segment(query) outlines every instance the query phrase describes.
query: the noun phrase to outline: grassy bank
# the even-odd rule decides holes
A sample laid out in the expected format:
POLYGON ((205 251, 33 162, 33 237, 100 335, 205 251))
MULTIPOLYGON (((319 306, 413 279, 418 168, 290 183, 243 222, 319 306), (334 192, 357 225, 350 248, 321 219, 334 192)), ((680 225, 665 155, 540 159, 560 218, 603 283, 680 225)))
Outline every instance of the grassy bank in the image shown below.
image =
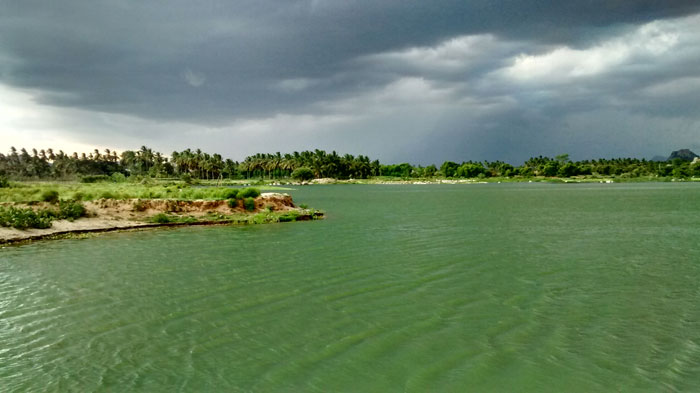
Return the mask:
MULTIPOLYGON (((106 183, 50 182, 11 182, 9 187, 0 188, 0 202, 40 202, 45 200, 44 196, 50 192, 56 192, 60 200, 92 201, 98 199, 145 199, 212 200, 229 199, 231 195, 231 187, 217 186, 215 184, 189 185, 182 182, 158 181, 151 181, 146 183, 106 183)), ((254 187, 262 191, 272 190, 277 191, 283 191, 288 189, 277 187, 264 187, 254 187)))
MULTIPOLYGON (((252 224, 318 219, 324 214, 309 208, 295 206, 289 195, 276 193, 261 195, 260 188, 219 186, 213 184, 193 185, 182 182, 148 180, 140 183, 123 182, 117 183, 108 182, 90 183, 64 182, 11 182, 0 189, 0 227, 13 228, 17 230, 36 229, 50 229, 55 220, 77 220, 81 218, 102 219, 98 225, 104 230, 104 219, 138 224, 175 225, 219 223, 252 224)), ((262 186, 263 190, 284 190, 283 188, 262 186)), ((80 220, 83 225, 75 225, 76 228, 85 226, 91 220, 80 220)), ((6 237, 14 234, 5 232, 6 237)))

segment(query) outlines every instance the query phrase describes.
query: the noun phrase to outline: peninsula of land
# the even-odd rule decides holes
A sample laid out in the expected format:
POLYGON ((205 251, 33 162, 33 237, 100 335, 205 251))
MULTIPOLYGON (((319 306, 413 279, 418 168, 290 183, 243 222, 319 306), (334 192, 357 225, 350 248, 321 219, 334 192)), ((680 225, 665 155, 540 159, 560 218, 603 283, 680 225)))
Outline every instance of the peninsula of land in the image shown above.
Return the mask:
POLYGON ((0 193, 0 245, 10 244, 42 239, 111 231, 193 225, 256 224, 308 220, 323 218, 323 212, 295 205, 289 194, 276 192, 261 193, 257 188, 235 188, 219 187, 197 188, 180 185, 165 185, 151 186, 139 184, 111 185, 67 183, 63 184, 13 183, 12 187, 3 187, 0 193))

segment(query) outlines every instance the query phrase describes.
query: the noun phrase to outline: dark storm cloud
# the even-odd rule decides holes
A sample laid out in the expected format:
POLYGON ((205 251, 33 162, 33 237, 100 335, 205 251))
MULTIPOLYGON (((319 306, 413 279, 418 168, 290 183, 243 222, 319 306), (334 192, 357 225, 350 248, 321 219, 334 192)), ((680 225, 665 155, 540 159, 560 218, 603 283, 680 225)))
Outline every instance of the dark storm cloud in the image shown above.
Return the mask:
MULTIPOLYGON (((590 141, 580 114, 601 112, 621 127, 619 140, 641 134, 654 139, 653 131, 625 129, 623 119, 649 116, 694 124, 697 93, 687 85, 697 86, 700 53, 695 36, 673 27, 639 29, 650 22, 668 20, 700 12, 697 1, 608 0, 572 1, 461 0, 343 1, 338 0, 198 2, 180 0, 131 3, 110 0, 50 2, 27 0, 3 2, 0 17, 0 84, 30 90, 39 103, 55 107, 132 116, 148 121, 171 122, 173 127, 151 126, 148 133, 161 139, 169 134, 203 126, 214 140, 235 140, 241 129, 267 130, 271 125, 283 126, 274 140, 289 144, 301 134, 330 148, 350 148, 357 153, 375 153, 388 159, 407 160, 401 156, 409 152, 416 161, 429 161, 448 153, 453 159, 522 159, 550 140, 551 150, 565 149, 590 155, 575 141, 590 141), (392 152, 382 152, 370 142, 405 139, 407 134, 424 149, 408 142, 396 143, 392 152), (315 132, 305 134, 302 125, 315 132), (264 119, 263 125, 249 119, 264 119)), ((91 116, 80 129, 90 129, 88 122, 104 128, 104 133, 145 134, 139 129, 120 129, 111 122, 97 122, 91 116)))
POLYGON ((661 17, 680 15, 698 10, 697 2, 618 1, 570 2, 548 1, 403 1, 259 1, 213 2, 165 1, 126 5, 120 1, 5 2, 0 20, 0 41, 4 54, 16 60, 3 71, 3 81, 12 85, 59 93, 45 95, 42 100, 53 105, 72 106, 150 117, 206 121, 303 109, 307 104, 353 93, 373 81, 366 76, 347 69, 357 57, 415 46, 431 45, 442 39, 465 34, 490 33, 504 37, 551 43, 564 42, 585 37, 580 31, 596 32, 598 28, 625 23, 638 23, 661 17), (295 78, 321 79, 313 88, 286 92, 271 88, 281 81, 295 78), (185 75, 200 75, 201 84, 193 84, 185 75))

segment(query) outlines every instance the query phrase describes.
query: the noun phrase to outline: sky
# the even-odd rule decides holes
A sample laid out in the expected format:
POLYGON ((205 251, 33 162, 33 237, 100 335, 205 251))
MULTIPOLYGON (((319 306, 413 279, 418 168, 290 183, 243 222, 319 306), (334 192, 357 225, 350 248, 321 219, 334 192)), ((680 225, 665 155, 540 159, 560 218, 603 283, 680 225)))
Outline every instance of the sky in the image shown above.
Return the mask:
POLYGON ((257 152, 288 152, 317 149, 367 155, 387 163, 439 164, 444 161, 501 160, 517 165, 531 156, 569 154, 574 159, 668 156, 674 149, 689 148, 700 154, 700 2, 679 0, 319 0, 147 1, 99 0, 89 1, 0 0, 0 152, 7 153, 9 146, 84 152, 107 148, 120 151, 147 146, 164 153, 194 147, 238 161, 257 152))

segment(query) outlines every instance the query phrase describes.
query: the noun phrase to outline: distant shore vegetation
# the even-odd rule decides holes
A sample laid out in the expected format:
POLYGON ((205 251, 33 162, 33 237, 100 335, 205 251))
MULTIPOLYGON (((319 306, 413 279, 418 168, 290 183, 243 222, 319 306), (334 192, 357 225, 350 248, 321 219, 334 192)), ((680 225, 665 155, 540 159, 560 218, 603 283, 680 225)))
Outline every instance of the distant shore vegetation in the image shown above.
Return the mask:
POLYGON ((338 154, 334 151, 330 153, 320 150, 296 152, 289 154, 254 154, 239 162, 224 158, 220 155, 189 149, 173 152, 168 156, 144 146, 137 150, 119 152, 110 150, 68 154, 51 149, 31 150, 11 148, 7 154, 0 153, 0 188, 9 186, 8 180, 77 180, 85 183, 106 182, 119 183, 147 178, 162 179, 177 179, 189 183, 205 180, 262 180, 289 179, 297 181, 308 181, 315 178, 352 179, 483 179, 502 178, 506 179, 557 178, 585 178, 608 177, 648 180, 661 179, 686 179, 700 176, 700 164, 679 158, 667 161, 656 161, 632 158, 621 158, 573 161, 565 154, 553 158, 540 156, 531 158, 518 167, 502 161, 467 161, 461 162, 445 161, 441 165, 383 164, 364 155, 338 154))

